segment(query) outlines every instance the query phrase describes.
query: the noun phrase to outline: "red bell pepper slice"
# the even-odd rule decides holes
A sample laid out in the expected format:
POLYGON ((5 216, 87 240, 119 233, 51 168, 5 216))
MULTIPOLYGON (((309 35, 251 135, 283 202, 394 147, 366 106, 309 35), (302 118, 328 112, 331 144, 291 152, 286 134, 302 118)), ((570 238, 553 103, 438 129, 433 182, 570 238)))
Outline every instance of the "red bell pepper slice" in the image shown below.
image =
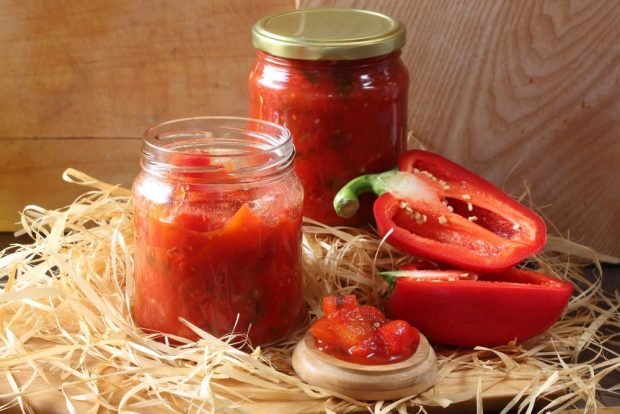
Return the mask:
POLYGON ((373 206, 378 233, 382 236, 390 233, 386 239, 388 243, 406 253, 448 264, 460 268, 484 272, 490 272, 507 269, 541 250, 546 241, 546 225, 538 215, 500 190, 496 186, 459 165, 435 153, 419 150, 405 152, 398 160, 398 169, 357 177, 339 191, 334 200, 334 207, 340 216, 349 217, 354 215, 359 207, 358 194, 371 191, 379 196, 373 206))
POLYGON ((392 272, 383 272, 382 276, 392 285, 392 291, 385 305, 387 317, 404 320, 417 328, 432 341, 445 344, 466 347, 503 345, 515 339, 520 342, 541 334, 556 322, 567 304, 573 289, 572 284, 534 271, 517 268, 494 274, 476 274, 455 270, 404 270, 392 272))

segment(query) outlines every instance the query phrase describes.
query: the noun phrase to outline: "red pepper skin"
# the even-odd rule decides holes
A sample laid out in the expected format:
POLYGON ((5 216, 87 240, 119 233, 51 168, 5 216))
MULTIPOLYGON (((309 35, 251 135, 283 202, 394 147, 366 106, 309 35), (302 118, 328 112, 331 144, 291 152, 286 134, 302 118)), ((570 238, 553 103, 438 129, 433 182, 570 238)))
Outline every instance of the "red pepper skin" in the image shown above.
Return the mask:
POLYGON ((541 250, 546 241, 546 225, 538 215, 503 192, 492 184, 461 166, 435 153, 419 150, 411 150, 402 155, 398 162, 398 171, 413 173, 434 188, 440 200, 447 203, 436 205, 407 199, 409 208, 426 216, 425 223, 419 223, 400 206, 402 199, 389 192, 383 193, 375 202, 373 209, 379 234, 383 236, 391 231, 386 241, 405 253, 441 262, 459 268, 483 272, 493 272, 507 269, 541 250), (470 221, 467 217, 475 217, 475 221, 470 221), (454 210, 449 210, 448 205, 454 210))
MULTIPOLYGON (((557 321, 568 302, 573 290, 572 284, 537 272, 521 269, 512 269, 493 275, 478 274, 475 279, 446 281, 446 279, 427 280, 416 279, 415 274, 426 271, 411 270, 411 277, 395 277, 393 290, 385 305, 387 317, 397 319, 403 319, 417 328, 432 341, 443 344, 466 347, 483 346, 498 346, 506 344, 514 339, 520 342, 541 334, 557 321)), ((453 270, 435 270, 452 274, 453 270)))

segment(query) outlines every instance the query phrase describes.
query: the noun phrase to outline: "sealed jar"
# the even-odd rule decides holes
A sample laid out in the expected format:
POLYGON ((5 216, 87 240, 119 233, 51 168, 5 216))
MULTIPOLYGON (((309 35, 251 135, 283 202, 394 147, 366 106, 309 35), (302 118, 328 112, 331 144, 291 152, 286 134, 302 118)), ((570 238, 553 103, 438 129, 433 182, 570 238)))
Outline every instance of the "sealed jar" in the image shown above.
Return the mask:
POLYGON ((132 302, 132 314, 137 325, 149 332, 162 332, 192 339, 199 337, 179 319, 184 319, 218 337, 232 332, 248 333, 254 345, 279 340, 297 326, 303 311, 301 267, 301 230, 303 190, 293 170, 294 148, 289 131, 273 123, 252 119, 228 117, 199 117, 171 121, 154 126, 145 132, 142 152, 141 171, 133 185, 135 213, 135 287, 132 302))
POLYGON ((340 218, 334 212, 332 204, 335 193, 352 178, 363 174, 384 171, 395 166, 399 154, 405 150, 407 129, 407 99, 409 79, 408 72, 400 57, 405 40, 405 27, 397 21, 380 13, 355 9, 300 9, 263 18, 254 25, 252 33, 257 58, 249 76, 250 113, 253 117, 271 121, 286 126, 292 133, 297 152, 295 169, 305 188, 304 215, 330 225, 356 225, 371 221, 371 200, 366 200, 360 213, 351 219, 340 218))

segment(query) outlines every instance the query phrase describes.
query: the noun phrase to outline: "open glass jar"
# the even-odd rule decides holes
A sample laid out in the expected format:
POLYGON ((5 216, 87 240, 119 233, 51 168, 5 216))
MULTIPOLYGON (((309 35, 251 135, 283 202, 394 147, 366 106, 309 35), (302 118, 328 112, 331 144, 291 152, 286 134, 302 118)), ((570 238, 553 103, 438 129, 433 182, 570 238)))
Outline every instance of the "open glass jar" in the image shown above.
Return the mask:
POLYGON ((295 169, 305 189, 304 215, 330 225, 357 225, 372 221, 371 201, 367 198, 358 214, 350 219, 339 218, 332 207, 334 195, 343 185, 356 176, 388 170, 396 165, 397 158, 406 149, 407 117, 408 72, 400 58, 401 48, 405 42, 405 27, 397 21, 380 13, 355 9, 302 9, 265 17, 253 26, 253 43, 257 51, 255 64, 249 76, 250 116, 278 123, 287 127, 292 133, 297 151, 295 169))
POLYGON ((233 332, 248 333, 254 345, 275 341, 283 337, 297 326, 303 311, 301 267, 301 230, 303 190, 293 170, 294 149, 289 131, 273 123, 252 119, 228 117, 202 117, 176 120, 157 125, 145 131, 141 172, 134 181, 135 229, 135 288, 131 312, 137 325, 148 331, 162 332, 192 339, 199 338, 179 317, 216 336, 233 332))

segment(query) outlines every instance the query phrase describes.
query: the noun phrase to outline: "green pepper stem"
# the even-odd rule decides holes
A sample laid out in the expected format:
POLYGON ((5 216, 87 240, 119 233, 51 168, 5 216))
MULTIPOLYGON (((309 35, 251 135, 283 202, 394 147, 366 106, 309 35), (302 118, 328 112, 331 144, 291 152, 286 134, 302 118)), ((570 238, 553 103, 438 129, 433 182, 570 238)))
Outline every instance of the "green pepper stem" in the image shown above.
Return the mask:
POLYGON ((379 272, 379 274, 390 286, 394 285, 399 274, 403 272, 400 271, 386 271, 382 272, 379 272))
POLYGON ((353 179, 341 188, 335 196, 333 203, 334 209, 338 215, 345 218, 349 218, 356 214, 360 205, 358 195, 369 192, 378 196, 388 191, 384 179, 399 173, 397 169, 393 169, 385 172, 360 176, 353 179))

